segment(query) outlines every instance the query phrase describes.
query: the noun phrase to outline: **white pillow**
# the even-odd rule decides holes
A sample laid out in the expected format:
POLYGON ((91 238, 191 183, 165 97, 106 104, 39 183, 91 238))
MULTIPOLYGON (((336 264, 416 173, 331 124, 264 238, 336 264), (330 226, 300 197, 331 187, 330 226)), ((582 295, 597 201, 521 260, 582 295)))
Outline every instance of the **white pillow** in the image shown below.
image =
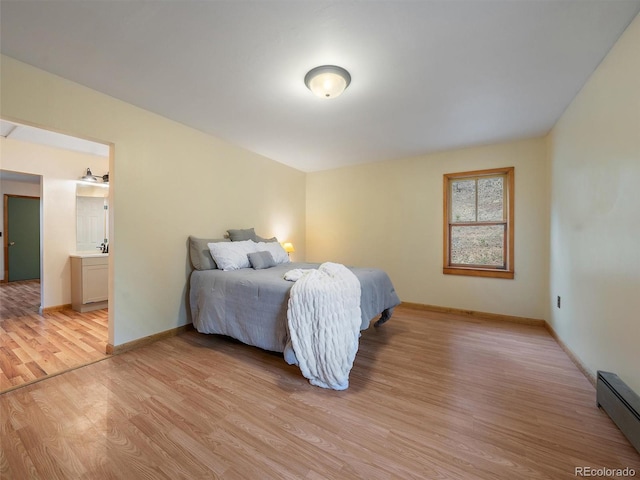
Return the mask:
POLYGON ((227 271, 250 267, 248 254, 257 251, 255 242, 250 239, 245 241, 207 243, 207 245, 219 269, 227 271))
POLYGON ((274 260, 275 264, 281 264, 290 262, 289 256, 282 246, 277 242, 260 242, 255 244, 257 248, 257 251, 266 251, 270 252, 274 260))

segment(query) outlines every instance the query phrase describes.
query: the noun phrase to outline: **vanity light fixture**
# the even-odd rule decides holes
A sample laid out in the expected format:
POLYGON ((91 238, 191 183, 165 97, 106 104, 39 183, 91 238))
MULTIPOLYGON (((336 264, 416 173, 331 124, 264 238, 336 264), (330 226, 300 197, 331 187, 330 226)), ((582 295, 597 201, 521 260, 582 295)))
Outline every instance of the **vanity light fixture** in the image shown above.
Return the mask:
POLYGON ((309 71, 305 76, 304 81, 307 87, 316 95, 322 98, 330 99, 339 96, 349 85, 351 81, 351 77, 348 71, 341 67, 333 65, 325 65, 316 67, 309 71))
POLYGON ((81 182, 86 183, 99 184, 97 185, 107 184, 104 186, 108 186, 109 180, 109 174, 108 172, 100 177, 102 179, 102 183, 99 183, 99 176, 94 176, 89 167, 88 169, 87 167, 85 175, 82 176, 80 180, 81 182))
POLYGON ((97 182, 97 177, 93 175, 89 167, 86 170, 86 174, 80 178, 84 181, 91 182, 97 182))

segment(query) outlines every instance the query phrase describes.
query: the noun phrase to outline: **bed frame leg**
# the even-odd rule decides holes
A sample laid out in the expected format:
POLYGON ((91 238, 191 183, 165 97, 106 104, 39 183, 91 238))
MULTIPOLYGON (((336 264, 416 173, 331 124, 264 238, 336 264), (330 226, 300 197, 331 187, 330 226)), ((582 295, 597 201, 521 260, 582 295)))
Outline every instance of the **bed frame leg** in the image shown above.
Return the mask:
POLYGON ((374 323, 374 327, 378 327, 382 325, 388 321, 391 317, 392 315, 393 309, 385 309, 382 313, 380 318, 374 323))

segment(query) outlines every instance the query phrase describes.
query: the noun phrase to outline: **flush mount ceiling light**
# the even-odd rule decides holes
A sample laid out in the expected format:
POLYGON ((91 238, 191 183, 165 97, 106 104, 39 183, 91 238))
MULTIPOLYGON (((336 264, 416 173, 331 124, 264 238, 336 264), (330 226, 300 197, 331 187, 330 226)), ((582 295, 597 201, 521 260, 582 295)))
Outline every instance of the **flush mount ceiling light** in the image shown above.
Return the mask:
POLYGON ((341 67, 332 65, 325 65, 314 68, 307 73, 304 80, 307 87, 316 95, 323 98, 334 98, 338 96, 347 88, 351 81, 351 77, 348 71, 341 67))

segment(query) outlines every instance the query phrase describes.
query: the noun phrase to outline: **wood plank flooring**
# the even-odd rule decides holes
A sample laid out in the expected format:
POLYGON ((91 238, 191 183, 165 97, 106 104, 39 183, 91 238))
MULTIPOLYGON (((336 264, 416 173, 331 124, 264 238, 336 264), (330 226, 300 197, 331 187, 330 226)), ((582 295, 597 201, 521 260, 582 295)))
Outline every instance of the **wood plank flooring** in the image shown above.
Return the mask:
POLYGON ((197 478, 244 479, 575 479, 575 467, 632 468, 640 475, 640 457, 603 411, 596 408, 595 391, 543 327, 467 319, 450 314, 425 312, 399 307, 391 320, 380 328, 363 331, 348 390, 340 392, 310 386, 296 367, 287 365, 280 355, 246 346, 223 337, 190 332, 0 395, 0 477, 44 479, 193 479, 197 478))
POLYGON ((108 314, 106 309, 82 314, 71 310, 59 311, 43 315, 38 314, 40 302, 40 281, 0 283, 0 393, 76 367, 106 358, 106 347, 108 336, 108 314))
POLYGON ((40 305, 40 280, 28 280, 22 281, 0 283, 0 319, 5 319, 19 317, 38 313, 40 305))

